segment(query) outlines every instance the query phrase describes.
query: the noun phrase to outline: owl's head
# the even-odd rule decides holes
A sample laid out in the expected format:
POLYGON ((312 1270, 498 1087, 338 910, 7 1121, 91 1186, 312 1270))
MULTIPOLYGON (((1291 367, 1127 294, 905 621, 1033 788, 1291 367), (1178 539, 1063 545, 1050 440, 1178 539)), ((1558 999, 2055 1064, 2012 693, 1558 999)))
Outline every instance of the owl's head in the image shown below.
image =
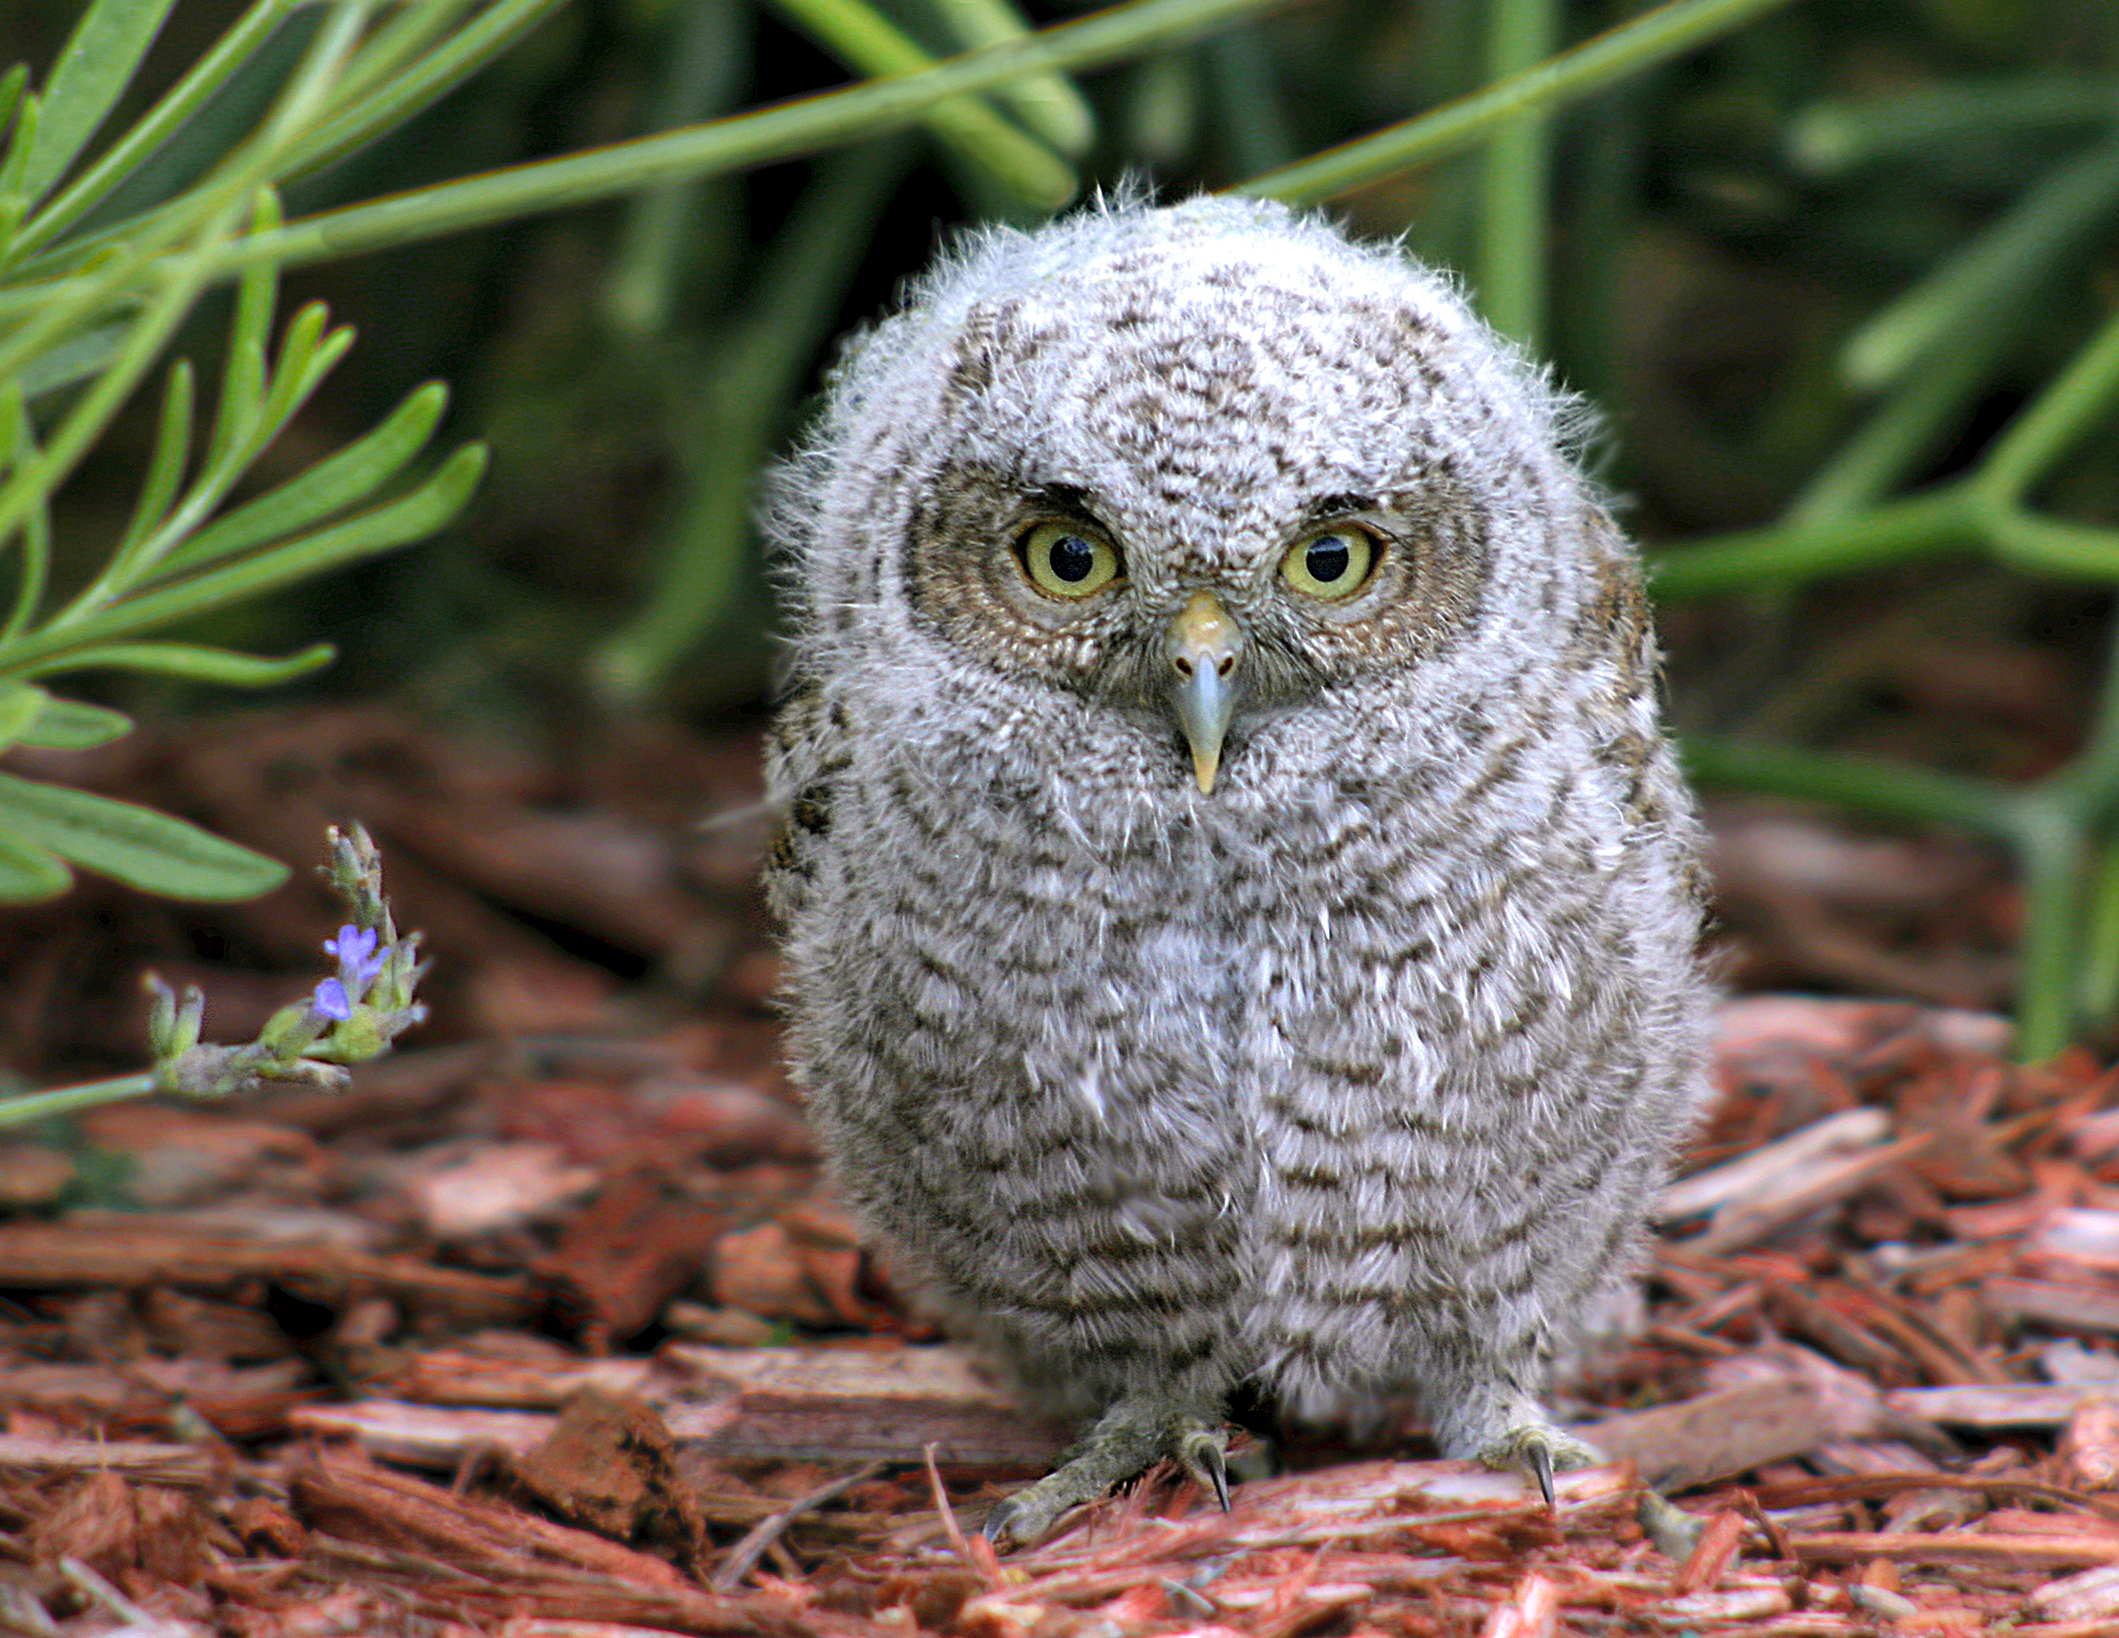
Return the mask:
POLYGON ((1093 210, 1031 234, 997 232, 978 239, 916 287, 905 309, 860 339, 839 372, 819 433, 784 477, 775 518, 792 553, 805 666, 899 658, 936 679, 971 674, 1095 704, 1176 750, 1204 793, 1253 726, 1338 696, 1413 686, 1475 645, 1528 652, 1561 641, 1597 577, 1581 541, 1597 509, 1567 454, 1567 408, 1438 278, 1392 249, 1357 246, 1327 224, 1258 201, 1202 200, 1174 208, 1093 210))

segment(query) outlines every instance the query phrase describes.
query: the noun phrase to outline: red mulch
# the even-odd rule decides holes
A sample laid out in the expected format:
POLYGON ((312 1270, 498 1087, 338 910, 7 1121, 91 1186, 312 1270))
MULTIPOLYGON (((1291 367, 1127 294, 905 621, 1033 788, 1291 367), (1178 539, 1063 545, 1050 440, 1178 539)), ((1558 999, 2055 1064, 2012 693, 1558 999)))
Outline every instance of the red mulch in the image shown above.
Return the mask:
MULTIPOLYGON (((1727 968, 1736 984, 1854 992, 1837 1000, 1750 993, 1726 1010, 1716 1058, 1723 1101, 1666 1201, 1642 1331, 1574 1388, 1568 1409, 1618 1461, 1565 1479, 1552 1512, 1513 1478, 1433 1460, 1416 1423, 1278 1430, 1282 1475, 1243 1482, 1228 1516, 1168 1470, 1080 1515, 1051 1543, 998 1560, 973 1532, 990 1502, 1049 1463, 1065 1433, 1025 1413, 906 1296, 821 1187, 813 1145, 776 1059, 771 938, 751 885, 763 833, 754 741, 642 729, 537 755, 445 743, 382 711, 263 714, 13 766, 168 805, 294 861, 318 856, 325 823, 361 818, 381 842, 398 914, 436 953, 434 1024, 340 1095, 292 1091, 224 1110, 135 1102, 0 1142, 0 1632, 280 1638, 364 1633, 611 1638, 630 1633, 801 1635, 923 1629, 989 1638, 1387 1634, 2119 1634, 2119 1074, 2087 1051, 2015 1068, 1999 1020, 2017 900, 1998 861, 1970 845, 1857 835, 1795 810, 1748 803, 1716 812, 1727 968), (1695 1527, 1637 1520, 1643 1477, 1670 1489, 1695 1527)), ((208 986, 210 1035, 234 1039, 320 975, 331 904, 307 880, 255 905, 199 910, 97 887, 0 921, 0 1050, 27 1085, 113 1072, 138 1062, 141 967, 208 986)))

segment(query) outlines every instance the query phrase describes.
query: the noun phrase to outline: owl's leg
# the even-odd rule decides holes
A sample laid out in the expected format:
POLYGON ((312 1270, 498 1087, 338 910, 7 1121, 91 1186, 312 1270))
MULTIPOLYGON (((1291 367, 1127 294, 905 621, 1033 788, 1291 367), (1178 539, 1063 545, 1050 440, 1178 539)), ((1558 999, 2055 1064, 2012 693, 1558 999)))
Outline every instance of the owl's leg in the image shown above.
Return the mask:
POLYGON ((1476 1460, 1498 1470, 1519 1472, 1535 1481, 1549 1504, 1553 1499, 1553 1472, 1599 1464, 1604 1458, 1592 1446, 1558 1428, 1523 1378, 1543 1371, 1509 1370, 1491 1359, 1479 1367, 1460 1357, 1460 1369, 1439 1382, 1431 1376, 1422 1386, 1422 1394, 1437 1441, 1447 1456, 1476 1460))
POLYGON ((1062 1465, 1043 1479, 999 1503, 986 1520, 982 1533, 999 1546, 1029 1546, 1046 1536, 1067 1511, 1101 1497, 1166 1456, 1174 1459, 1227 1510, 1231 1506, 1226 1457, 1227 1436, 1218 1405, 1202 1405, 1193 1394, 1151 1393, 1125 1397, 1103 1414, 1062 1465))

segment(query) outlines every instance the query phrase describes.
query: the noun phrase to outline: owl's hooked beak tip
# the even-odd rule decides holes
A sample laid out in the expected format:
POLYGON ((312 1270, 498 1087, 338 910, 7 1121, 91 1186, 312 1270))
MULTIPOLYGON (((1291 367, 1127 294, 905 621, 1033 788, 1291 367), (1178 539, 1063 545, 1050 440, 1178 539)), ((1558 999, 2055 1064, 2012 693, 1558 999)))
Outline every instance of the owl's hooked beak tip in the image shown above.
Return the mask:
POLYGON ((1212 794, 1225 737, 1238 697, 1237 663, 1244 644, 1240 628, 1212 592, 1197 589, 1171 624, 1165 640, 1165 653, 1175 672, 1173 702, 1175 715, 1192 752, 1195 775, 1201 793, 1212 794))

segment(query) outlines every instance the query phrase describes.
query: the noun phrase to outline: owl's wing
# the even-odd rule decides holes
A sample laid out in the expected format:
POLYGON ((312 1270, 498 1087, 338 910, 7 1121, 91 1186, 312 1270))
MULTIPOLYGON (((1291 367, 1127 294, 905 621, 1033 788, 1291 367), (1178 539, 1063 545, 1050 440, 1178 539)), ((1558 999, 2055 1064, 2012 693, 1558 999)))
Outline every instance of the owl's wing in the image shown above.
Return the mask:
POLYGON ((841 709, 827 700, 821 688, 812 683, 796 690, 783 703, 774 720, 765 748, 769 799, 777 811, 778 823, 762 876, 769 904, 783 923, 792 921, 802 906, 832 822, 837 781, 852 766, 850 726, 841 709))

